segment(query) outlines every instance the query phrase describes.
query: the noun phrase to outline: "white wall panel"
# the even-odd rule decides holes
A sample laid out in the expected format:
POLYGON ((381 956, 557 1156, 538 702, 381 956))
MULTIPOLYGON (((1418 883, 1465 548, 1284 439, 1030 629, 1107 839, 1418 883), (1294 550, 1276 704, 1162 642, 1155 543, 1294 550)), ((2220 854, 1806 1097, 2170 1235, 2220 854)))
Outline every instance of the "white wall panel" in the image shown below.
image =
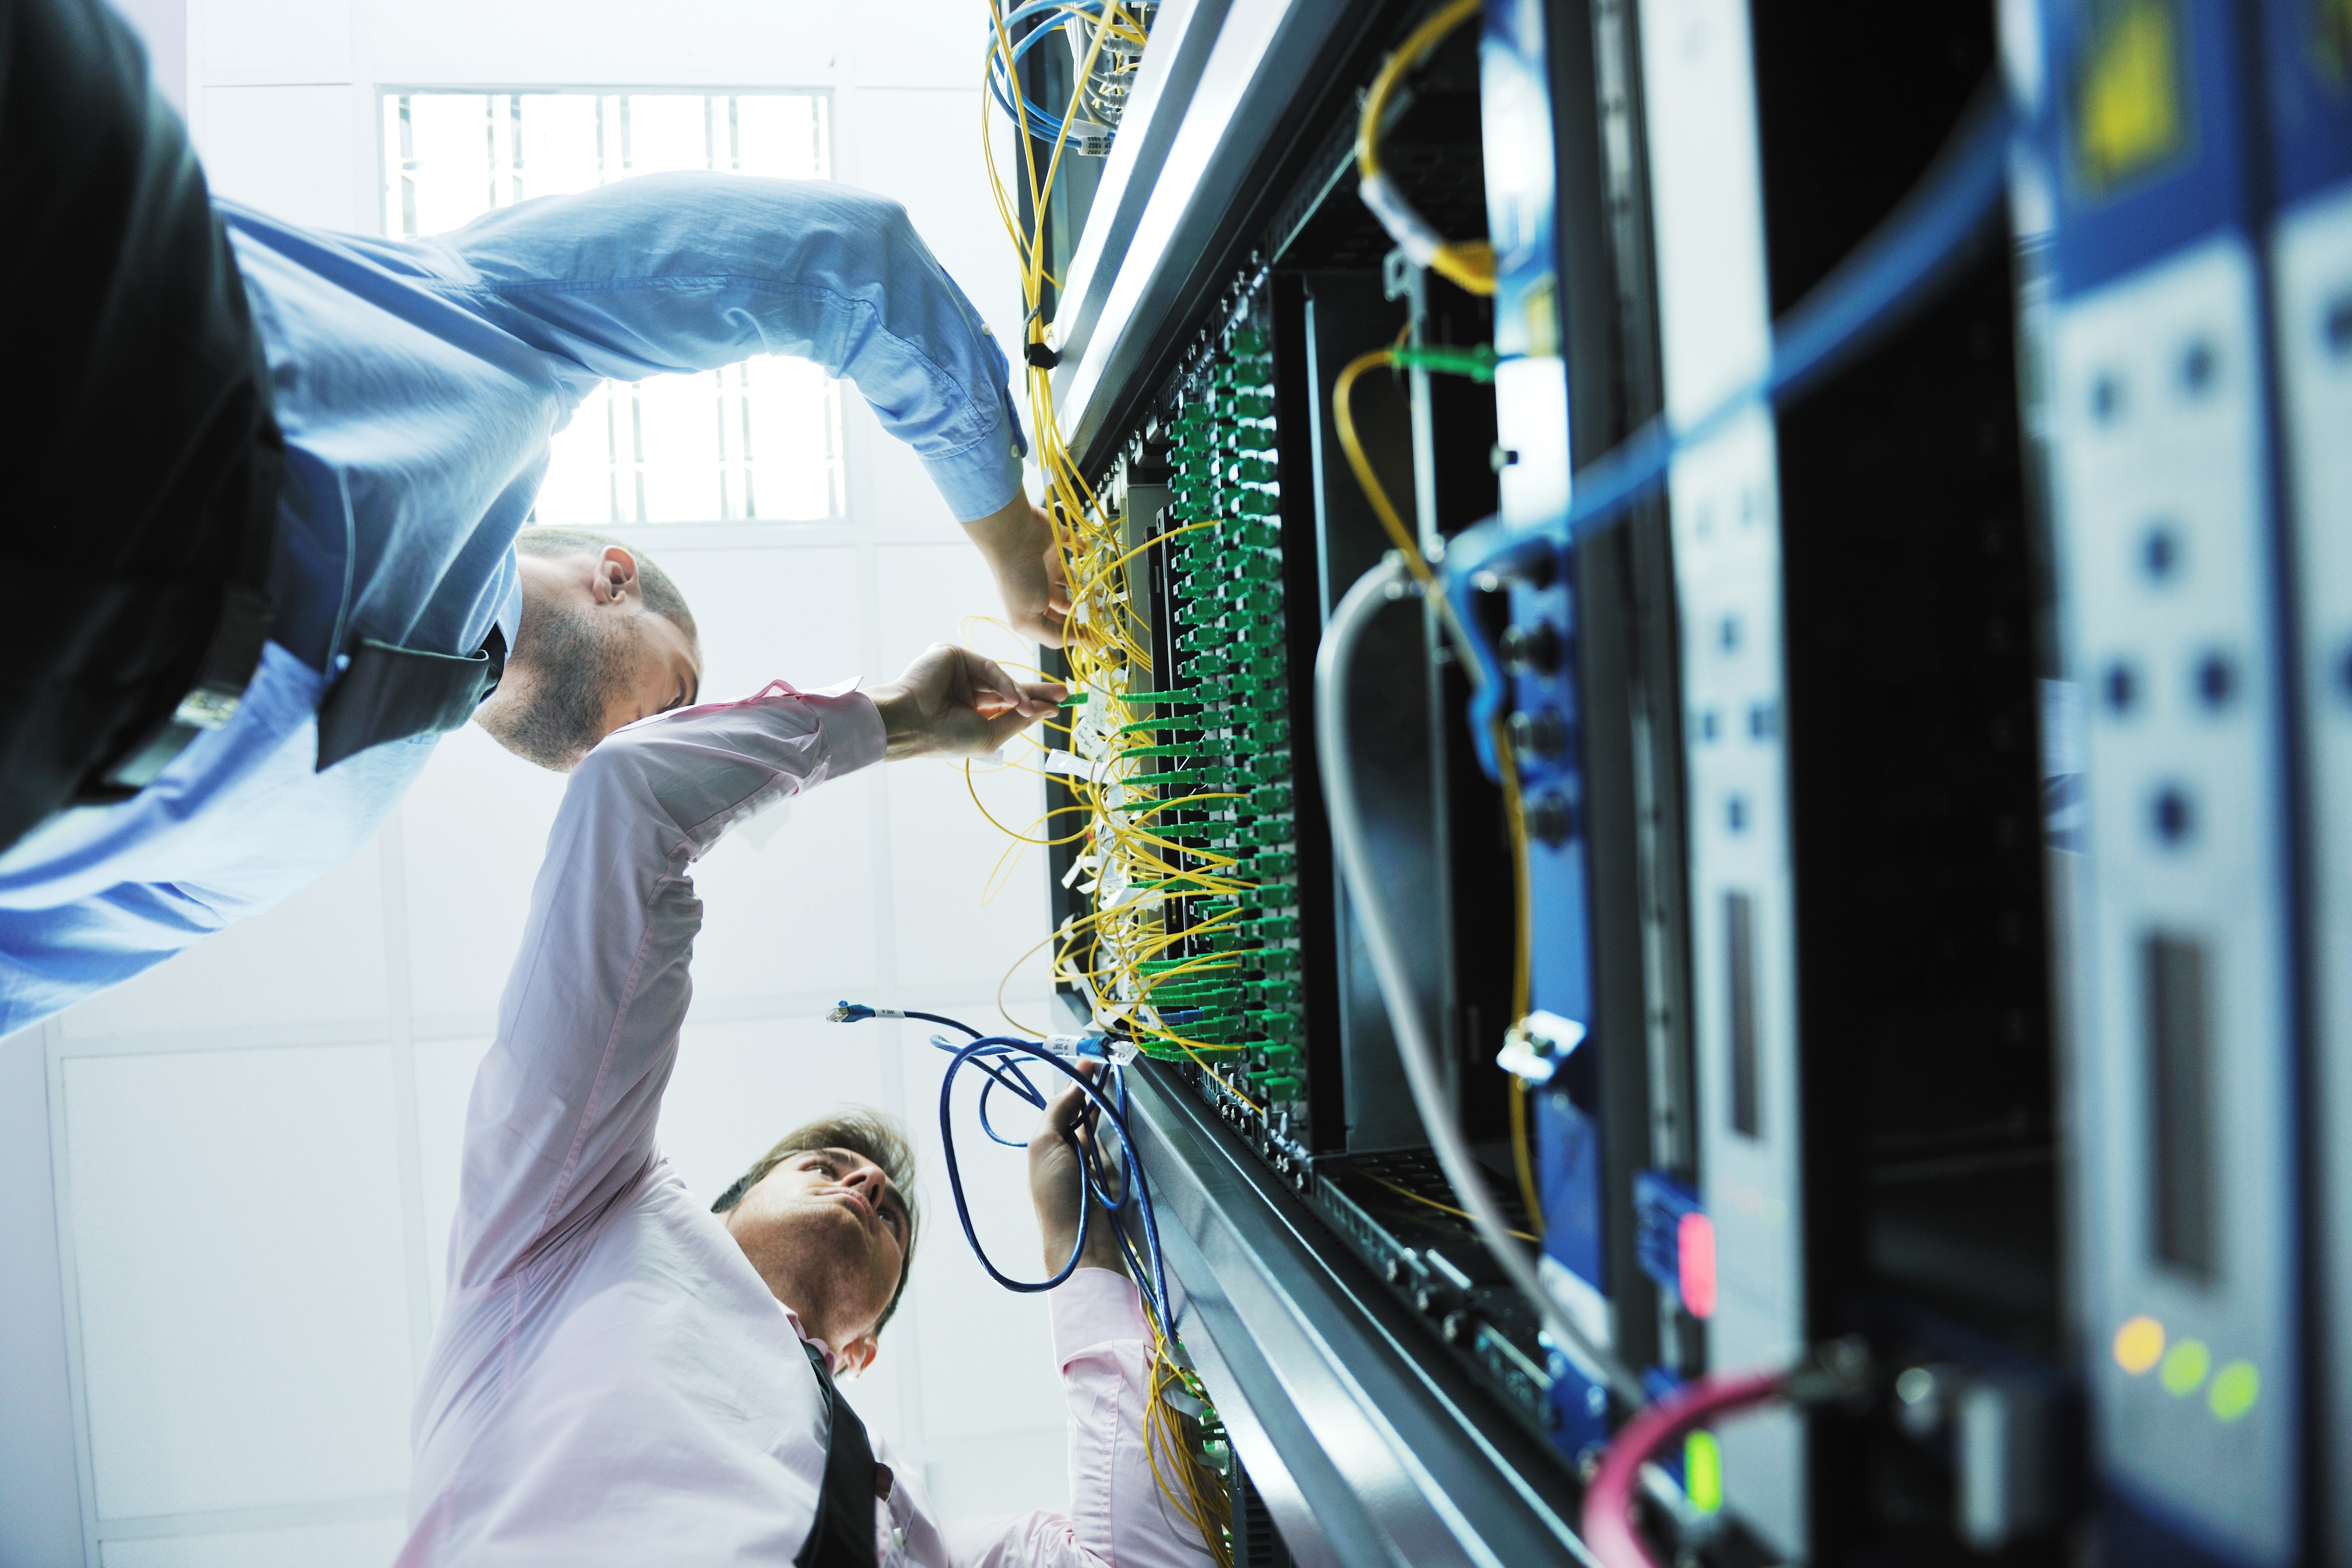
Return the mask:
MULTIPOLYGON (((955 0, 930 0, 925 5, 904 7, 868 5, 850 8, 854 71, 858 83, 866 87, 963 89, 976 95, 990 30, 984 9, 955 0)), ((979 113, 975 100, 970 119, 976 124, 979 113)))
POLYGON ((704 925, 696 942, 695 992, 698 1005, 805 993, 852 994, 870 989, 877 980, 874 816, 885 804, 880 764, 773 806, 732 831, 692 872, 704 906, 704 925))
POLYGON ((353 179, 358 149, 353 95, 364 90, 352 86, 306 85, 302 86, 205 86, 196 126, 198 149, 212 192, 292 223, 339 230, 374 231, 378 226, 373 189, 353 179))
POLYGON ((533 885, 565 782, 564 776, 534 767, 505 750, 478 727, 470 724, 446 738, 401 806, 411 1005, 419 1018, 463 1017, 489 1024, 520 942, 533 885))
POLYGON ((363 1522, 155 1539, 110 1541, 101 1548, 101 1568, 379 1568, 396 1555, 407 1534, 402 1519, 390 1517, 363 1522))
POLYGON ((334 871, 258 916, 237 923, 124 985, 101 994, 63 1016, 62 1026, 68 1038, 168 1031, 354 1022, 382 1018, 387 1006, 381 852, 373 841, 334 871))
POLYGON ((333 1047, 67 1058, 62 1064, 68 1181, 90 1448, 100 1520, 331 1501, 404 1490, 411 1364, 406 1276, 389 1060, 382 1047, 333 1047))
POLYGON ((350 0, 193 0, 190 8, 196 43, 194 65, 202 79, 212 85, 263 85, 349 83, 353 80, 353 16, 350 0))
POLYGON ((947 1441, 934 1440, 928 1447, 923 1479, 935 1507, 942 1518, 1002 1516, 1038 1510, 1066 1514, 1070 1506, 1067 1468, 1067 1425, 1058 1410, 1050 1425, 1029 1430, 992 1430, 984 1436, 947 1441))

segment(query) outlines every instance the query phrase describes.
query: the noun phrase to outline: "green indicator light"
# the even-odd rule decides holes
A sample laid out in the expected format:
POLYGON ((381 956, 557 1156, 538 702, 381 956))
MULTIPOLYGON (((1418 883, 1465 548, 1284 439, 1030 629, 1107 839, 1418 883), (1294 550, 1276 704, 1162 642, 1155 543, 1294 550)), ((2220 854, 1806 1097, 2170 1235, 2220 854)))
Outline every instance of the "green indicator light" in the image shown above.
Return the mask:
POLYGON ((2176 1396, 2188 1396, 2204 1384, 2211 1363, 2210 1349, 2202 1342, 2193 1339, 2179 1341, 2165 1355, 2159 1366, 2159 1379, 2166 1390, 2176 1396))
POLYGON ((1695 1430, 1686 1436, 1685 1446, 1685 1496, 1700 1512, 1711 1514, 1719 1511, 1724 1502, 1719 1443, 1711 1432, 1695 1430))
POLYGON ((2208 1394, 2208 1405, 2213 1415, 2224 1423, 2234 1423, 2251 1411, 2258 1398, 2260 1383, 2258 1372, 2252 1364, 2244 1361, 2233 1361, 2224 1364, 2215 1375, 2208 1394))

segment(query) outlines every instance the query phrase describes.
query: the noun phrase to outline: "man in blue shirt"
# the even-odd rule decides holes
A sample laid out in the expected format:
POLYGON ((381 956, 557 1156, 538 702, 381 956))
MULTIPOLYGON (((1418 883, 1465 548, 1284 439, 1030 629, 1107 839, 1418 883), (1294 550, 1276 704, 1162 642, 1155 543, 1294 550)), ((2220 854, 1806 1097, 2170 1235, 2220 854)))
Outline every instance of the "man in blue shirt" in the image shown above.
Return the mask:
MULTIPOLYGON (((1021 437, 1002 350, 894 203, 836 184, 662 174, 502 209, 447 236, 408 242, 301 229, 224 201, 193 219, 204 190, 176 121, 146 89, 143 60, 122 23, 91 0, 1 0, 0 127, 12 167, 65 143, 127 147, 117 163, 58 177, 51 189, 0 196, 42 209, 21 232, 73 258, 94 228, 113 277, 135 284, 143 244, 155 278, 209 277, 209 290, 127 286, 90 317, 101 350, 60 344, 58 363, 86 372, 54 437, 68 446, 101 419, 110 443, 170 448, 170 474, 213 473, 193 502, 158 480, 81 510, 36 510, 53 554, 206 526, 233 542, 182 574, 227 603, 146 663, 164 740, 115 739, 99 778, 0 854, 0 1034, 14 1031, 143 970, 337 866, 371 837, 446 731, 470 717, 530 761, 566 769, 611 728, 695 700, 701 664, 692 615, 652 563, 601 536, 521 530, 545 472, 551 437, 600 380, 708 370, 765 353, 803 356, 854 382, 889 431, 910 445, 992 569, 1014 626, 1052 645, 1067 605, 1047 521, 1021 491, 1021 437), (142 423, 119 418, 100 372, 128 382, 182 363, 190 342, 205 348, 212 380, 142 423), (252 631, 242 676, 217 676, 242 605, 252 631), (44 128, 26 106, 47 97, 55 114, 99 123, 44 128), (240 384, 238 313, 261 367, 240 384), (87 217, 93 190, 120 210, 87 217)), ((110 581, 114 618, 93 633, 95 611, 58 610, 39 658, 83 660, 58 690, 99 690, 133 622, 160 645, 167 615, 127 615, 110 581)), ((38 691, 16 671, 0 755, 9 773, 52 731, 38 691)), ((109 476, 27 449, 58 497, 109 476)), ((116 563, 114 577, 150 584, 171 573, 116 563)))

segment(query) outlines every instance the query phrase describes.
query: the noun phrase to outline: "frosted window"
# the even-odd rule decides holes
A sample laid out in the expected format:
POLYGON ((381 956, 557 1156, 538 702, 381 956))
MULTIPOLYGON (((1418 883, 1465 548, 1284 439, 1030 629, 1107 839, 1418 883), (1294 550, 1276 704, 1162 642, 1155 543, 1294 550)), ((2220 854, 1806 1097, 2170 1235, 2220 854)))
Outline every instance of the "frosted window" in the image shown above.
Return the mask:
MULTIPOLYGON (((655 172, 709 170, 777 177, 830 178, 829 100, 816 95, 779 94, 412 92, 384 97, 384 228, 401 238, 446 232, 496 208, 655 172)), ((553 439, 550 467, 533 513, 534 522, 593 527, 614 523, 837 518, 845 512, 840 385, 807 361, 765 356, 719 372, 600 385, 553 439)))

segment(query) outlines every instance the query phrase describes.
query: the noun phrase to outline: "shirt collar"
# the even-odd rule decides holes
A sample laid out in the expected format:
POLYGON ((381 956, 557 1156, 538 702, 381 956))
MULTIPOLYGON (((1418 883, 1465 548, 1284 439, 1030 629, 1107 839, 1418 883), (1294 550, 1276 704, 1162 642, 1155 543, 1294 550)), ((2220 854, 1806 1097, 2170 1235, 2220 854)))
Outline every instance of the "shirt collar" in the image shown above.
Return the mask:
POLYGON ((837 1373, 840 1366, 840 1358, 827 1342, 810 1334, 793 1309, 780 1301, 776 1304, 792 1329, 807 1344, 814 1347, 824 1355, 828 1374, 837 1373))
POLYGON ((504 639, 509 657, 518 645, 522 607, 522 594, 519 568, 511 566, 511 558, 507 589, 494 620, 504 639))

